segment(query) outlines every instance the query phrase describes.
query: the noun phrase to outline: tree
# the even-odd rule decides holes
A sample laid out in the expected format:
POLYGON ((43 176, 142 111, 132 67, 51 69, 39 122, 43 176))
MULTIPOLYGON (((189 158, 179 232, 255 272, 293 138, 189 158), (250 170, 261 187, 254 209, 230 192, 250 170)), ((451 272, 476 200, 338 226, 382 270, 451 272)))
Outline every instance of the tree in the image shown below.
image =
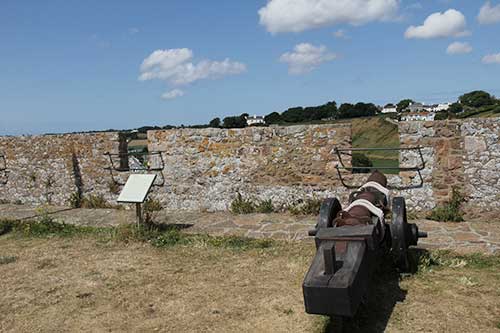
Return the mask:
POLYGON ((455 103, 451 104, 448 110, 448 112, 456 114, 461 113, 463 111, 463 107, 462 104, 458 103, 455 103))
POLYGON ((339 114, 338 118, 353 118, 358 117, 373 116, 377 114, 378 110, 377 106, 372 103, 364 103, 360 102, 355 105, 349 103, 345 103, 340 106, 338 114, 339 114))
POLYGON ((277 112, 272 112, 264 117, 266 124, 279 124, 281 121, 282 123, 282 118, 280 114, 277 112))
POLYGON ((487 105, 491 105, 495 104, 496 100, 488 93, 484 91, 475 91, 462 95, 459 99, 460 103, 466 106, 477 108, 480 107, 487 105))
POLYGON ((341 118, 348 118, 351 111, 352 110, 354 109, 354 105, 349 103, 343 103, 338 110, 338 117, 341 118))
POLYGON ((225 117, 223 120, 223 127, 226 128, 243 128, 247 126, 246 117, 247 114, 243 114, 240 116, 235 116, 225 117))
MULTIPOLYGON (((353 167, 373 167, 373 163, 372 162, 365 154, 359 153, 353 153, 351 162, 353 167)), ((368 173, 372 170, 368 169, 363 169, 356 169, 351 172, 355 173, 368 173)))
POLYGON ((402 99, 397 105, 397 111, 398 113, 404 111, 410 104, 414 103, 414 101, 410 99, 402 99))
POLYGON ((293 107, 295 108, 290 108, 282 113, 281 117, 285 122, 294 123, 299 123, 304 121, 308 118, 305 117, 304 109, 301 107, 293 107))
POLYGON ((222 127, 221 126, 221 122, 220 118, 217 117, 217 118, 212 119, 209 123, 209 127, 216 128, 222 127))
POLYGON ((449 112, 447 111, 440 111, 435 114, 435 116, 434 120, 444 120, 449 119, 449 112))

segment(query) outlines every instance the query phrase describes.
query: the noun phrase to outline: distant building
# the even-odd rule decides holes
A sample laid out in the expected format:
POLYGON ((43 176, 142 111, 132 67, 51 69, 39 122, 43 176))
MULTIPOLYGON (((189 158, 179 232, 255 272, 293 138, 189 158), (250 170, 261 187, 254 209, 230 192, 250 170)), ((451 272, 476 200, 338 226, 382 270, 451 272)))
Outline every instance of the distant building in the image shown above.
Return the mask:
POLYGON ((255 115, 254 116, 250 116, 246 117, 246 121, 248 126, 256 125, 261 124, 265 124, 265 121, 263 116, 259 116, 255 115))
POLYGON ((450 107, 453 104, 449 102, 447 103, 441 103, 436 105, 433 110, 435 112, 447 111, 450 107))
POLYGON ((395 105, 389 104, 387 105, 383 108, 382 108, 381 112, 384 113, 397 113, 397 107, 395 105))
POLYGON ((429 105, 425 105, 421 103, 412 103, 403 111, 412 112, 421 112, 419 111, 436 112, 447 111, 450 107, 452 103, 444 103, 429 105))
POLYGON ((414 112, 410 111, 403 114, 402 113, 401 120, 404 121, 434 121, 435 117, 435 113, 434 112, 424 111, 418 111, 414 112))
POLYGON ((428 111, 426 107, 422 103, 418 103, 419 102, 415 103, 411 103, 404 111, 412 113, 416 113, 422 111, 428 111))

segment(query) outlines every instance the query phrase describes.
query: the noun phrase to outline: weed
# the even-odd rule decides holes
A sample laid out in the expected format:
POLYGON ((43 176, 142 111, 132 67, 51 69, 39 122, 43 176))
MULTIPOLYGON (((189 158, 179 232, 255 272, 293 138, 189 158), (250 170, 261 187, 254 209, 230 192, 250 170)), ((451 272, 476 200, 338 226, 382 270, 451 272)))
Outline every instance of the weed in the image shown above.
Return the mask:
POLYGON ((17 257, 13 256, 0 256, 0 265, 3 265, 16 262, 17 261, 17 257))
POLYGON ((291 214, 296 215, 318 215, 321 207, 322 201, 321 199, 311 198, 313 199, 309 198, 307 200, 301 201, 294 205, 290 205, 286 208, 291 214))
POLYGON ((490 256, 478 253, 464 255, 460 255, 447 250, 436 250, 438 251, 425 252, 418 257, 418 268, 419 272, 423 272, 432 271, 433 267, 445 267, 458 269, 460 268, 467 267, 475 269, 489 269, 497 267, 500 265, 500 256, 490 256))
POLYGON ((248 199, 244 199, 240 193, 237 193, 237 197, 236 198, 231 204, 230 209, 232 213, 237 214, 247 214, 254 213, 256 209, 255 205, 252 201, 248 199))
POLYGON ((72 193, 69 199, 69 203, 71 208, 81 208, 82 206, 82 198, 81 194, 77 191, 73 193, 72 193))
POLYGON ((0 236, 8 233, 12 231, 16 222, 14 220, 10 220, 2 219, 4 220, 0 220, 0 236))
POLYGON ((134 241, 147 242, 156 247, 170 247, 178 245, 183 245, 206 246, 218 248, 224 248, 236 250, 263 249, 271 247, 274 244, 272 240, 266 239, 262 240, 236 236, 212 236, 204 234, 195 235, 182 233, 179 228, 161 225, 151 226, 123 225, 116 228, 116 239, 127 242, 134 241))
POLYGON ((150 224, 154 223, 157 217, 159 211, 163 210, 163 207, 160 201, 155 199, 149 198, 144 202, 143 208, 145 216, 145 222, 146 224, 150 224))
POLYGON ((112 207, 107 201, 104 197, 103 195, 95 195, 91 194, 85 197, 82 197, 81 202, 81 207, 84 208, 96 209, 103 208, 112 208, 112 207))
POLYGON ((462 193, 455 187, 453 187, 452 192, 452 197, 450 201, 441 206, 439 206, 432 210, 430 214, 427 217, 432 220, 444 222, 460 222, 464 221, 463 217, 463 213, 461 209, 462 204, 466 201, 462 193))
POLYGON ((259 202, 256 206, 256 211, 260 213, 272 213, 276 210, 275 209, 271 199, 267 199, 269 200, 264 200, 259 202))

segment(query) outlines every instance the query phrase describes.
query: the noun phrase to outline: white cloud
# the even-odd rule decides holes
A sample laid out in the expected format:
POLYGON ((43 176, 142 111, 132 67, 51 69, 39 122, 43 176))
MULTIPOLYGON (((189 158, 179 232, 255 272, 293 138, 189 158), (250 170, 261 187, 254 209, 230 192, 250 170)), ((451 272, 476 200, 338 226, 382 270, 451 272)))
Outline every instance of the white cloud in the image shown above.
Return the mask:
POLYGON ((446 52, 451 55, 460 54, 464 54, 472 52, 472 48, 469 43, 465 42, 452 42, 448 47, 446 52))
MULTIPOLYGON (((185 48, 180 49, 175 49, 157 50, 150 54, 141 64, 139 80, 142 81, 157 79, 166 81, 169 85, 174 87, 186 85, 204 79, 216 79, 225 76, 239 74, 247 70, 245 64, 227 59, 220 61, 202 60, 196 63, 192 62, 193 54, 192 50, 185 48)), ((174 97, 182 96, 181 94, 174 97)))
POLYGON ((258 12, 260 17, 260 24, 265 26, 268 31, 272 33, 289 32, 299 32, 310 29, 342 23, 348 23, 354 25, 359 25, 374 21, 381 21, 391 19, 395 17, 399 7, 400 0, 270 0, 265 7, 261 8, 258 12))
POLYGON ((459 37, 471 34, 466 29, 466 18, 462 13, 454 9, 450 9, 443 13, 438 12, 434 13, 427 17, 423 24, 419 26, 411 26, 406 30, 405 35, 406 38, 422 38, 427 39, 427 38, 450 37, 459 37))
POLYGON ((322 63, 334 60, 337 56, 333 53, 329 53, 327 49, 324 45, 316 46, 306 43, 302 43, 295 46, 293 52, 286 52, 280 57, 280 61, 289 65, 289 73, 294 75, 303 74, 311 71, 318 67, 322 63))
POLYGON ((487 55, 483 57, 482 62, 485 64, 500 64, 500 53, 496 53, 498 54, 493 54, 487 55))
POLYGON ((175 99, 175 98, 184 96, 184 92, 182 90, 178 89, 173 89, 173 90, 165 92, 160 96, 164 99, 175 99))
POLYGON ((335 38, 342 39, 350 39, 348 35, 347 35, 345 30, 341 29, 338 30, 333 33, 333 34, 335 38))
POLYGON ((478 18, 479 23, 484 24, 491 24, 500 22, 500 4, 497 5, 492 7, 490 1, 487 1, 481 8, 479 13, 478 18))

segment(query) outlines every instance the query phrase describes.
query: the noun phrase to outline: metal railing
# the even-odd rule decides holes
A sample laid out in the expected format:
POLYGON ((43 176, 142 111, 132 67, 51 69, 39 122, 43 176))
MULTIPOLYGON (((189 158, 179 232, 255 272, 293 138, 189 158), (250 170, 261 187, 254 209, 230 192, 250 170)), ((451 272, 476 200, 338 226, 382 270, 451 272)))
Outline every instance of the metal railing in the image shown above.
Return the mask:
POLYGON ((339 162, 336 166, 336 169, 340 180, 343 186, 350 189, 356 189, 363 185, 351 185, 346 183, 342 175, 341 170, 345 170, 353 173, 356 171, 372 171, 378 170, 383 172, 385 170, 398 170, 398 172, 417 172, 419 179, 419 183, 406 186, 393 186, 389 185, 388 188, 396 190, 404 190, 422 187, 424 182, 421 172, 427 166, 423 156, 422 151, 423 147, 420 146, 416 147, 390 148, 344 148, 340 149, 335 146, 334 151, 338 158, 339 162), (354 152, 360 152, 362 151, 416 151, 420 159, 420 163, 418 165, 407 167, 384 167, 350 166, 346 166, 342 158, 343 155, 352 156, 354 152))
POLYGON ((104 169, 109 171, 113 182, 118 185, 124 185, 124 183, 119 181, 115 176, 114 172, 122 173, 125 172, 137 173, 144 172, 152 172, 156 173, 160 182, 152 185, 155 186, 162 186, 166 183, 162 172, 166 166, 161 152, 156 152, 112 153, 107 152, 103 154, 109 159, 109 166, 104 168, 104 169), (131 167, 129 161, 130 157, 134 157, 138 159, 139 164, 131 167), (117 165, 115 159, 124 160, 126 161, 125 165, 117 165), (156 163, 153 167, 150 159, 154 156, 159 163, 156 163), (142 157, 143 161, 140 160, 142 157), (146 163, 142 162, 146 161, 146 163))

